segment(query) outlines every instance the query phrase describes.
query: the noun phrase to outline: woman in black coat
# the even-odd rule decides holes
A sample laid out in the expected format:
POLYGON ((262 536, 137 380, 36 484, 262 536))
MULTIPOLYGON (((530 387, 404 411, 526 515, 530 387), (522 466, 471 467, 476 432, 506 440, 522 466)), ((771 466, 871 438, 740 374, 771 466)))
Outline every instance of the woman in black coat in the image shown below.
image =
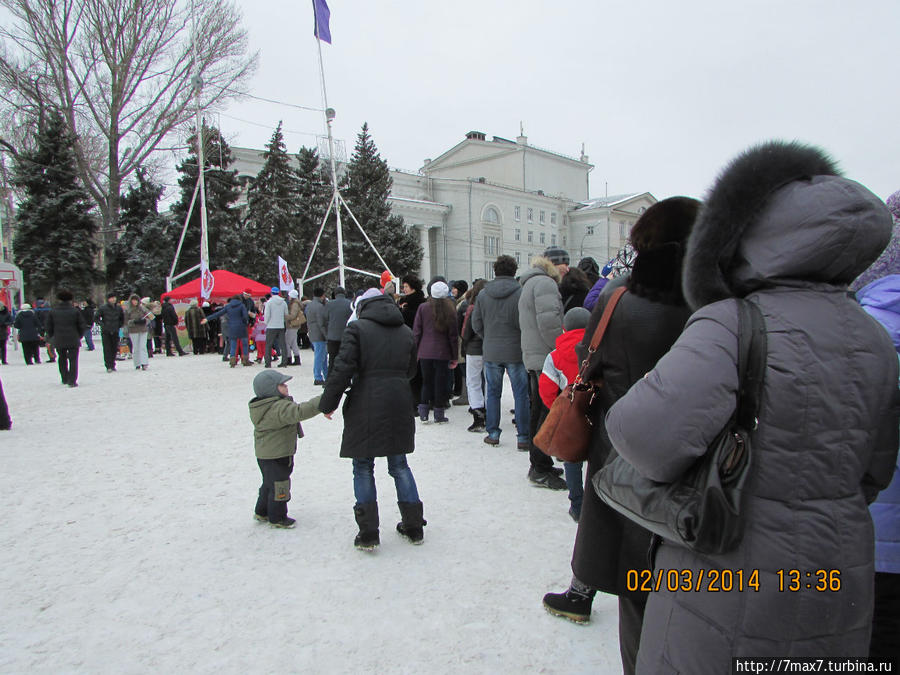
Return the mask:
POLYGON ((619 277, 606 286, 592 314, 582 342, 577 348, 579 362, 587 356, 587 348, 612 291, 625 284, 627 291, 616 307, 606 333, 591 360, 588 378, 605 380, 591 413, 593 427, 583 503, 571 562, 573 577, 571 587, 564 593, 544 595, 544 606, 550 613, 582 623, 589 621, 593 596, 598 590, 619 596, 619 640, 624 673, 634 673, 647 594, 628 587, 626 576, 629 570, 648 569, 647 556, 651 534, 617 514, 598 498, 590 482, 594 474, 616 454, 609 441, 604 424, 605 412, 655 365, 677 339, 690 314, 681 290, 681 273, 684 245, 699 208, 699 202, 685 197, 674 197, 655 204, 644 213, 632 229, 630 239, 638 254, 631 275, 619 277))
POLYGON ((30 304, 24 302, 16 314, 13 325, 18 333, 18 340, 22 345, 23 355, 26 365, 40 364, 40 339, 42 328, 38 318, 30 304))
POLYGON ((9 336, 10 328, 13 322, 12 314, 4 303, 0 302, 0 363, 7 366, 7 341, 9 336))
POLYGON ((329 415, 336 409, 344 392, 349 388, 343 407, 344 426, 340 456, 353 459, 354 511, 359 530, 354 543, 361 550, 372 550, 379 545, 379 522, 374 475, 374 457, 387 457, 388 472, 394 479, 402 521, 397 525, 398 532, 417 545, 423 541, 423 509, 415 481, 405 456, 414 450, 415 423, 409 411, 412 406, 412 397, 408 382, 416 367, 416 353, 412 331, 405 324, 400 310, 389 296, 381 295, 359 301, 357 308, 358 319, 349 323, 344 331, 339 353, 329 373, 318 409, 329 415))
POLYGON ((73 294, 65 289, 61 289, 57 295, 59 302, 48 314, 46 326, 47 339, 52 341, 57 354, 58 367, 62 383, 71 387, 77 387, 78 367, 78 355, 83 335, 86 329, 86 325, 80 309, 73 306, 73 294))

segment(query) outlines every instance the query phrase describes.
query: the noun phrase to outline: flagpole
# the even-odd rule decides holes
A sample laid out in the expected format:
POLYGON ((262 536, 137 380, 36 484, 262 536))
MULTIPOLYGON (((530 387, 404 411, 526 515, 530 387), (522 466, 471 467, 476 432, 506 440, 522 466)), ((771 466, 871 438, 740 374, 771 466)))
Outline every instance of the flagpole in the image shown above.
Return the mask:
MULTIPOLYGON (((327 93, 321 44, 321 39, 316 38, 319 67, 325 119, 326 124, 333 191, 332 196, 336 218, 337 232, 338 265, 339 283, 341 287, 345 287, 345 271, 343 249, 342 225, 338 191, 338 186, 332 129, 332 122, 335 116, 334 110, 328 107, 327 93)), ((317 28, 318 26, 318 17, 314 16, 317 28)), ((314 3, 314 15, 318 12, 314 3)))

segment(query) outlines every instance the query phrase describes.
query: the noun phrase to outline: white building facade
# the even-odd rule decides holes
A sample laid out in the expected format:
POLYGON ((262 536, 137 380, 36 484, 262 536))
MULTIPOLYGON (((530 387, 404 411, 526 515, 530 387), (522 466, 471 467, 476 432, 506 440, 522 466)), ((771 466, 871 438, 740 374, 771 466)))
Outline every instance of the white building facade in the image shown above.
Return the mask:
MULTIPOLYGON (((418 173, 391 170, 393 185, 389 200, 394 214, 403 217, 405 226, 416 231, 425 254, 418 275, 425 280, 439 274, 449 279, 493 278, 492 265, 498 255, 508 254, 523 267, 550 246, 558 246, 568 250, 573 266, 581 257, 592 256, 601 267, 621 248, 638 216, 657 199, 645 192, 590 200, 589 195, 589 175, 593 167, 586 156, 570 157, 529 145, 523 134, 514 141, 494 136, 490 141, 482 132, 472 131, 461 142, 433 160, 426 160, 418 173)), ((263 163, 261 151, 232 147, 238 175, 256 176, 263 163)), ((392 270, 401 275, 413 270, 392 270)))

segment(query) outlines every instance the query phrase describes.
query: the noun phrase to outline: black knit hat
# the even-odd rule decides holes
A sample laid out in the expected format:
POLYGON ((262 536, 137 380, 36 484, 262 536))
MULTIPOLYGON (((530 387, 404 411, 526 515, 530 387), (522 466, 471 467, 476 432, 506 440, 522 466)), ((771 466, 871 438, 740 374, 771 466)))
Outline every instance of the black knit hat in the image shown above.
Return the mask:
POLYGON ((551 246, 544 251, 543 256, 551 261, 554 265, 559 265, 563 264, 568 265, 570 261, 569 253, 563 249, 555 246, 551 246))

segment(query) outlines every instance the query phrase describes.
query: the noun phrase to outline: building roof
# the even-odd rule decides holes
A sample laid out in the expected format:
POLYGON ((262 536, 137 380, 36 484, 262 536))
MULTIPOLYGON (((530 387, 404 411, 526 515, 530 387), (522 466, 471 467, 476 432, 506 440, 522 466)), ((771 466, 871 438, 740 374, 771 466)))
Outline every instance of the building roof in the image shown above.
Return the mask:
POLYGON ((644 195, 653 196, 646 192, 640 193, 631 193, 607 196, 600 198, 596 198, 581 202, 575 210, 581 212, 596 209, 613 209, 644 195))

